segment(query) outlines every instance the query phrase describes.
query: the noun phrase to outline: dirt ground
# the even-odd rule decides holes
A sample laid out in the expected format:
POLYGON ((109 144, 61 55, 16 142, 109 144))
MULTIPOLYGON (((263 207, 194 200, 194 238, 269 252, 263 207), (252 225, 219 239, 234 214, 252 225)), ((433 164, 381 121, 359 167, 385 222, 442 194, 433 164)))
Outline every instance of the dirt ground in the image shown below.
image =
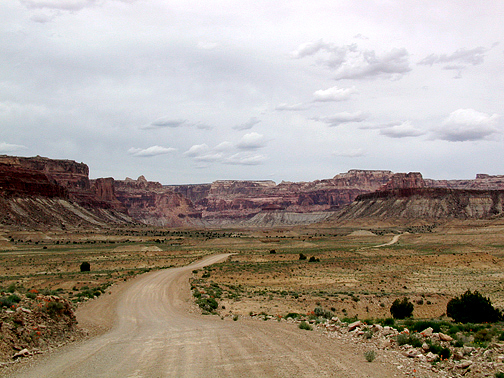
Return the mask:
POLYGON ((261 313, 272 315, 284 315, 290 312, 308 313, 318 306, 330 310, 340 317, 383 318, 390 316, 389 309, 394 299, 407 297, 415 304, 414 317, 419 318, 443 317, 449 299, 470 289, 490 297, 496 307, 504 307, 503 285, 504 269, 504 220, 487 221, 455 222, 418 227, 372 224, 360 224, 339 226, 330 224, 306 227, 246 230, 174 230, 146 228, 125 228, 105 230, 35 232, 0 229, 0 287, 6 287, 13 283, 28 289, 34 288, 57 294, 77 303, 104 292, 111 284, 154 269, 182 266, 210 254, 233 253, 228 261, 193 272, 193 277, 205 285, 218 285, 225 293, 219 301, 219 312, 223 315, 261 313), (90 262, 91 272, 80 272, 81 262, 90 262), (300 260, 300 254, 305 256, 306 260, 300 260))

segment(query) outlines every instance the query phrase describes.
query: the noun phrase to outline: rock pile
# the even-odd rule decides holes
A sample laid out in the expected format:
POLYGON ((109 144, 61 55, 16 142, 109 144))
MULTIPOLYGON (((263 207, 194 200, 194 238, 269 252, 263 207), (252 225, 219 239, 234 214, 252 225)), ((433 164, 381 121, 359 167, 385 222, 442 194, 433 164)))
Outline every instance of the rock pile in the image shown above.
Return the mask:
POLYGON ((37 354, 81 337, 82 333, 76 326, 77 322, 71 304, 66 300, 54 295, 42 295, 33 290, 25 294, 17 292, 13 293, 1 293, 2 306, 0 310, 0 367, 5 366, 19 359, 37 354))
POLYGON ((504 344, 492 343, 487 348, 468 346, 457 346, 452 337, 440 332, 434 332, 430 327, 419 333, 411 333, 407 328, 400 332, 392 326, 383 326, 379 324, 367 325, 359 320, 349 324, 341 322, 336 316, 317 326, 329 337, 344 339, 360 345, 361 348, 375 350, 378 354, 386 352, 389 357, 397 360, 392 362, 401 370, 410 372, 412 376, 445 377, 494 377, 497 372, 504 372, 504 344), (407 343, 413 341, 416 346, 407 343))

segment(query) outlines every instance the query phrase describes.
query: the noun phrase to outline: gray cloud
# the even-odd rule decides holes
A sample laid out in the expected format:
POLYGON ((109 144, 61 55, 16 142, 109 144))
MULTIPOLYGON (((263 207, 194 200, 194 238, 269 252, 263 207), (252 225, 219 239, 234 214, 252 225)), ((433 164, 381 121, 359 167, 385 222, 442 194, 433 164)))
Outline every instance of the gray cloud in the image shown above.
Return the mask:
POLYGON ((405 122, 383 128, 380 129, 380 134, 388 137, 395 138, 400 138, 415 137, 420 136, 425 134, 425 132, 413 126, 410 121, 405 121, 405 122))
POLYGON ((152 129, 163 128, 167 127, 170 128, 174 128, 182 126, 188 121, 184 120, 178 119, 173 119, 169 117, 161 117, 152 122, 148 125, 144 126, 143 129, 152 129))
POLYGON ((497 114, 490 115, 479 112, 473 109, 458 109, 450 114, 444 121, 441 126, 434 130, 435 139, 439 139, 456 142, 467 141, 474 141, 487 139, 495 134, 501 133, 501 130, 497 127, 500 116, 497 114))
POLYGON ((167 154, 168 154, 177 150, 176 149, 171 147, 169 148, 163 147, 156 145, 157 146, 152 146, 145 149, 137 148, 133 148, 133 147, 128 150, 128 153, 134 156, 139 157, 150 157, 167 154))
MULTIPOLYGON (((426 57, 416 64, 421 65, 427 65, 431 66, 435 64, 446 63, 458 63, 460 68, 460 64, 480 65, 484 62, 485 53, 490 50, 481 46, 476 48, 468 50, 462 48, 449 55, 445 54, 432 54, 426 57)), ((459 68, 448 68, 449 66, 445 66, 445 69, 461 69, 459 68)))
POLYGON ((257 117, 251 117, 248 121, 242 124, 237 125, 233 126, 233 129, 238 130, 246 130, 250 129, 257 124, 261 122, 257 117))
POLYGON ((332 127, 340 125, 346 123, 358 122, 362 122, 368 118, 368 115, 364 113, 359 111, 359 112, 352 113, 348 112, 344 112, 338 113, 332 116, 322 117, 316 117, 311 119, 325 123, 332 127))

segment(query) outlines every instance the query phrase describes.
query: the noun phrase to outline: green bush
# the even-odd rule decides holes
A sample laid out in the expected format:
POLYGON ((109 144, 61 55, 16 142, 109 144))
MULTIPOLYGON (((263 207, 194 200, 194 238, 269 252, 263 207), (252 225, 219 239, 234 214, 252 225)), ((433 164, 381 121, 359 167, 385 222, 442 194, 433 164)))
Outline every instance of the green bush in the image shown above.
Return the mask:
POLYGON ((0 307, 11 307, 21 301, 21 298, 15 294, 12 294, 6 297, 1 297, 0 300, 0 307))
POLYGON ((400 345, 404 345, 407 344, 412 346, 413 347, 421 347, 422 345, 422 341, 417 337, 416 336, 404 333, 400 333, 396 338, 396 342, 400 345))
POLYGON ((318 317, 327 318, 325 319, 330 319, 332 318, 334 314, 332 312, 321 307, 316 307, 314 310, 315 315, 318 317))
POLYGON ((447 305, 447 316, 453 318, 455 322, 466 323, 483 323, 488 322, 490 323, 500 321, 503 317, 501 311, 493 307, 489 298, 483 297, 478 291, 472 292, 468 290, 459 297, 456 297, 450 300, 447 305))
POLYGON ((303 321, 299 324, 298 328, 305 330, 309 330, 311 331, 313 329, 311 325, 304 321, 303 321))
POLYGON ((217 309, 218 305, 217 301, 213 298, 201 298, 196 301, 196 304, 204 311, 211 313, 215 311, 217 309))
POLYGON ((405 297, 402 301, 398 299, 395 300, 392 305, 390 309, 390 312, 394 319, 404 319, 412 316, 414 308, 414 305, 405 297))

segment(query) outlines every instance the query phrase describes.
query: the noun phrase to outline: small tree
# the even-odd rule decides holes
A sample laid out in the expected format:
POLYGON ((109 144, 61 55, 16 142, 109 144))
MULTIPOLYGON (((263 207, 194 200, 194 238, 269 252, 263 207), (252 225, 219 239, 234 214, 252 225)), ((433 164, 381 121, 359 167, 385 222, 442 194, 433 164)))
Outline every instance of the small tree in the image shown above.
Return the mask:
POLYGON ((459 297, 456 297, 450 300, 447 305, 447 316, 453 318, 455 322, 468 323, 496 322, 502 320, 503 316, 500 310, 494 308, 489 298, 484 298, 477 290, 473 293, 469 290, 468 290, 459 297))
POLYGON ((407 299, 409 298, 404 297, 402 301, 398 299, 395 300, 392 305, 390 309, 390 312, 394 319, 403 319, 412 316, 414 308, 414 305, 407 299))
POLYGON ((86 262, 83 262, 80 266, 80 271, 82 272, 86 272, 90 271, 90 263, 86 262))

